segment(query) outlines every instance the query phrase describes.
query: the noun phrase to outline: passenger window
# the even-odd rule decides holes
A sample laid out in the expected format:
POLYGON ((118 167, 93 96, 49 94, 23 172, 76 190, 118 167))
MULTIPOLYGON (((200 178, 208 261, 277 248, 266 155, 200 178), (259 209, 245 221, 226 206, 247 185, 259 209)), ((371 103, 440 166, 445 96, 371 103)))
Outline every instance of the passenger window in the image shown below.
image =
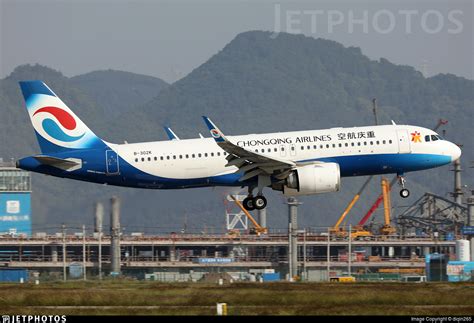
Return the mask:
POLYGON ((173 155, 173 159, 176 159, 176 155, 173 155))
POLYGON ((281 151, 284 151, 284 147, 281 147, 281 151))
POLYGON ((170 158, 170 156, 165 157, 167 158, 168 161, 170 158))
POLYGON ((138 162, 138 158, 137 159, 136 157, 135 162, 138 162))
POLYGON ((195 158, 195 154, 192 154, 192 158, 195 158))
MULTIPOLYGON (((304 150, 304 146, 301 146, 301 150, 304 150)), ((292 145, 291 149, 294 150, 294 147, 292 145)))
POLYGON ((325 147, 322 145, 320 145, 320 149, 323 149, 325 147))
POLYGON ((345 143, 345 147, 348 147, 348 143, 345 143))
POLYGON ((332 147, 335 148, 337 146, 334 144, 332 144, 332 147))
POLYGON ((370 145, 373 145, 373 141, 370 141, 370 145))
POLYGON ((164 157, 162 156, 161 155, 160 160, 164 160, 164 157))
POLYGON ((204 153, 204 157, 208 157, 208 153, 204 153))
POLYGON ((327 143, 326 148, 329 148, 331 146, 328 144, 327 143))
POLYGON ((261 149, 261 152, 264 153, 265 151, 265 149, 261 149))
POLYGON ((392 140, 389 140, 389 144, 392 144, 392 140))
POLYGON ((189 157, 189 155, 187 154, 185 156, 187 160, 189 157))
POLYGON ((149 160, 147 161, 151 161, 151 157, 146 158, 149 160))
POLYGON ((212 157, 214 157, 214 153, 212 151, 211 156, 212 157))
POLYGON ((267 151, 269 154, 271 152, 271 148, 268 148, 267 151))
POLYGON ((157 161, 157 157, 155 155, 154 160, 157 161))
POLYGON ((182 159, 184 157, 181 155, 179 155, 179 159, 182 159))
POLYGON ((145 158, 141 158, 141 161, 144 162, 145 160, 145 158))
POLYGON ((202 156, 201 152, 200 154, 199 152, 198 157, 201 158, 202 156))
POLYGON ((220 152, 217 152, 217 156, 220 156, 220 152))
POLYGON ((339 147, 342 147, 342 143, 339 143, 339 147))
POLYGON ((313 148, 316 149, 317 149, 317 145, 314 145, 313 148))
POLYGON ((357 145, 360 146, 361 146, 361 142, 358 142, 357 145))
POLYGON ((279 150, 276 148, 274 148, 274 152, 277 152, 279 150))
POLYGON ((355 145, 354 141, 353 143, 352 141, 351 146, 354 147, 355 145))
POLYGON ((386 140, 383 140, 382 143, 385 144, 386 144, 386 140))
POLYGON ((381 143, 378 141, 376 141, 376 144, 379 145, 381 143))
POLYGON ((310 144, 309 146, 308 144, 307 149, 310 150, 311 148, 310 144))
POLYGON ((435 135, 431 135, 432 142, 433 141, 437 141, 438 139, 435 135))

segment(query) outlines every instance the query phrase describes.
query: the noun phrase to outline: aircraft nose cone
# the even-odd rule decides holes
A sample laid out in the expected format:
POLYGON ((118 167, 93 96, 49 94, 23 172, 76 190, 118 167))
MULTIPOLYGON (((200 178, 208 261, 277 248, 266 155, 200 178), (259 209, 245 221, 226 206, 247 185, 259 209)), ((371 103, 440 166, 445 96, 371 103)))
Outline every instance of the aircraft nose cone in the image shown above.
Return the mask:
POLYGON ((454 144, 452 144, 451 155, 451 160, 454 161, 460 158, 461 154, 461 148, 454 144))

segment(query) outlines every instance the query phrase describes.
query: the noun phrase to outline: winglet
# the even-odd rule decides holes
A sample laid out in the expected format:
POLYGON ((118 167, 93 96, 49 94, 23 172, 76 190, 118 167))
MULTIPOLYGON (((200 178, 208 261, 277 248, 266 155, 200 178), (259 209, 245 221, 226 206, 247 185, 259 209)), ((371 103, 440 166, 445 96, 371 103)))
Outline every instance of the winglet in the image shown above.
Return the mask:
POLYGON ((226 139, 224 135, 220 129, 207 117, 206 116, 202 116, 204 120, 210 131, 211 136, 212 136, 217 143, 221 143, 226 141, 226 139))
POLYGON ((164 129, 166 132, 170 140, 180 140, 180 138, 173 132, 171 128, 167 127, 164 127, 164 129))

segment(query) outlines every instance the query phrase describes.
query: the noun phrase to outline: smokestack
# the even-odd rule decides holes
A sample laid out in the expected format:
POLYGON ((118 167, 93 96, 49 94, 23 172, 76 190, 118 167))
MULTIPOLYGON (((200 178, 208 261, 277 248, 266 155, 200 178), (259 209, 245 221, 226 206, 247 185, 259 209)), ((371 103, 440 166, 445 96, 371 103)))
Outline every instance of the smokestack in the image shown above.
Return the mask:
POLYGON ((119 275, 120 273, 121 254, 120 253, 120 199, 114 195, 111 199, 111 222, 110 220, 111 225, 110 229, 111 239, 111 275, 119 275))
POLYGON ((95 206, 94 228, 94 232, 99 233, 97 232, 102 232, 103 225, 104 207, 102 203, 101 202, 97 202, 95 206))

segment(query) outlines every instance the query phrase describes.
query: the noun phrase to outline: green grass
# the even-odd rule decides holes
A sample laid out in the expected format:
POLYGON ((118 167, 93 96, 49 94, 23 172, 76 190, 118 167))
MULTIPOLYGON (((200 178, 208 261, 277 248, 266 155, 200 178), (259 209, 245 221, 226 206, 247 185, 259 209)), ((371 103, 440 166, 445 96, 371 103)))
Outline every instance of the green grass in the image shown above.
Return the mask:
POLYGON ((464 315, 474 315, 474 283, 305 283, 236 283, 222 286, 198 283, 167 283, 128 281, 114 280, 116 281, 103 281, 43 283, 39 285, 0 284, 0 306, 3 314, 80 314, 179 315, 215 315, 217 302, 224 302, 228 304, 228 314, 233 315, 464 315))

